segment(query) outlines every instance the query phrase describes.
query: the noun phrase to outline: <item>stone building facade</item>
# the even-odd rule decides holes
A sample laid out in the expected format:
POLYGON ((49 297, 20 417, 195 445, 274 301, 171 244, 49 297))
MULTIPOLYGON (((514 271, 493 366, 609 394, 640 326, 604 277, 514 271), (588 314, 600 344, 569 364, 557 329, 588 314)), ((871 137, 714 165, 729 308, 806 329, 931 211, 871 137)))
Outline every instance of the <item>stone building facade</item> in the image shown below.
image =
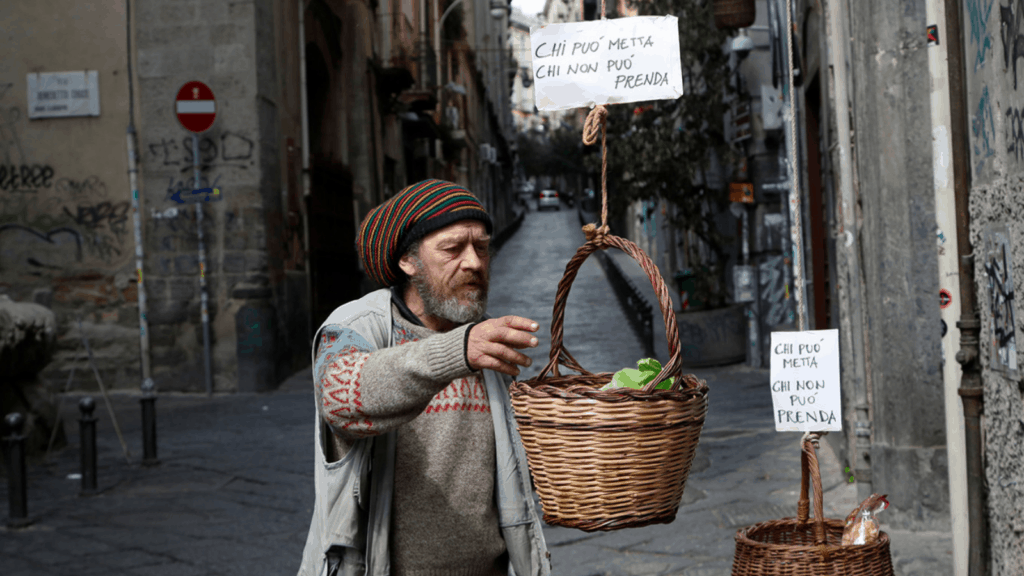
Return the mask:
POLYGON ((1015 287, 1020 284, 1024 267, 1024 207, 1020 198, 1024 172, 1024 68, 1018 70, 1019 42, 1024 36, 1024 4, 1014 1, 998 3, 966 2, 962 8, 963 56, 966 70, 969 149, 970 157, 970 240, 974 256, 976 307, 981 320, 980 345, 983 387, 983 449, 987 495, 991 574, 1024 574, 1024 381, 1021 374, 1022 357, 1018 329, 1024 326, 1024 306, 1015 296, 1015 287))
MULTIPOLYGON (((0 291, 17 300, 33 300, 53 309, 58 323, 58 349, 44 377, 62 388, 73 363, 85 367, 81 334, 87 336, 101 377, 108 387, 132 388, 142 383, 144 357, 160 390, 204 391, 205 360, 201 305, 201 276, 207 283, 212 391, 256 391, 271 388, 287 375, 308 365, 310 334, 333 308, 374 288, 362 274, 354 248, 355 231, 364 214, 408 184, 429 176, 457 180, 482 197, 500 231, 516 217, 509 194, 512 163, 506 4, 466 0, 448 16, 454 34, 445 36, 437 23, 451 0, 257 0, 241 3, 218 0, 108 0, 54 14, 45 4, 5 3, 0 8, 7 50, 0 66, 0 291), (96 71, 99 116, 29 119, 29 78, 33 73, 96 71), (196 80, 206 83, 216 96, 217 122, 199 137, 200 188, 217 188, 221 200, 201 204, 206 266, 200 266, 196 205, 176 201, 194 190, 192 136, 175 119, 175 96, 184 83, 196 80), (135 242, 126 132, 131 113, 137 136, 138 197, 141 244, 135 242), (146 297, 143 319, 138 306, 140 285, 146 297), (136 249, 142 252, 142 270, 136 268, 136 249)), ((96 384, 79 373, 76 388, 94 388, 96 384)))

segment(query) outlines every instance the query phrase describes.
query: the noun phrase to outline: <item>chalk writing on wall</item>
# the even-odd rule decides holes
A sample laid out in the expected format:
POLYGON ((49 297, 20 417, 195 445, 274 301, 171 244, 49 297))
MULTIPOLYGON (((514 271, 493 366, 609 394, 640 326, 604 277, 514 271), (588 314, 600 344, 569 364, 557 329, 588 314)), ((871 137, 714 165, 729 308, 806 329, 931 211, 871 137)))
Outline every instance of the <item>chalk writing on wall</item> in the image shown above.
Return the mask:
POLYGON ((988 301, 991 318, 990 338, 992 353, 991 368, 1007 372, 1016 372, 1017 366, 1015 338, 1014 289, 1008 228, 1004 225, 1000 224, 987 227, 985 242, 985 270, 988 281, 988 301))

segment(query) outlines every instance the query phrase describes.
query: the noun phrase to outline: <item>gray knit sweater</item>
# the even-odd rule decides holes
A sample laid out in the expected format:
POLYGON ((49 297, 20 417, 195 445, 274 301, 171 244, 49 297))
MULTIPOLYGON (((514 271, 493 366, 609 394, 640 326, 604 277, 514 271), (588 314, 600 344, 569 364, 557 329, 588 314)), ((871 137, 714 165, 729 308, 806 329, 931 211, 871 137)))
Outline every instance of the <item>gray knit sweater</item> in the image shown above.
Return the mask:
POLYGON ((358 334, 336 325, 325 327, 315 366, 317 399, 322 416, 334 431, 330 461, 344 457, 354 439, 398 430, 391 541, 393 576, 505 576, 508 572, 505 545, 499 529, 494 489, 495 452, 492 416, 481 374, 472 371, 465 362, 466 325, 441 334, 407 320, 393 303, 395 347, 372 351, 358 334))

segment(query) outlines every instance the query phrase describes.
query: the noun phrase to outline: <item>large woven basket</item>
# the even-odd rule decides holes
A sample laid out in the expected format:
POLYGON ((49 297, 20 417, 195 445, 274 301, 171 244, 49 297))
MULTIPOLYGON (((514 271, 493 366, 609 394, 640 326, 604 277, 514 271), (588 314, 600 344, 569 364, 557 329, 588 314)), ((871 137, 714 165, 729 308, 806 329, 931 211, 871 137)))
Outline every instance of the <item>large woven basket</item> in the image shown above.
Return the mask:
POLYGON ((570 288, 582 262, 602 245, 595 239, 584 244, 569 263, 558 288, 553 313, 550 361, 535 379, 513 383, 510 389, 515 417, 547 523, 589 531, 606 531, 674 521, 708 408, 708 385, 692 375, 682 375, 678 329, 670 295, 656 266, 634 243, 608 234, 603 240, 637 260, 655 286, 665 320, 671 358, 656 378, 643 389, 598 390, 612 379, 613 373, 591 373, 582 368, 562 344, 564 311, 570 288), (671 390, 654 390, 655 385, 671 377, 677 378, 671 390), (560 375, 559 364, 574 371, 579 375, 560 375))
POLYGON ((841 541, 845 525, 843 520, 824 519, 820 472, 813 444, 808 440, 803 444, 801 490, 797 517, 763 522, 738 530, 735 537, 736 545, 732 571, 734 576, 893 576, 889 536, 881 531, 876 542, 868 545, 842 546, 841 541), (809 476, 814 489, 814 518, 809 520, 808 480, 809 476))

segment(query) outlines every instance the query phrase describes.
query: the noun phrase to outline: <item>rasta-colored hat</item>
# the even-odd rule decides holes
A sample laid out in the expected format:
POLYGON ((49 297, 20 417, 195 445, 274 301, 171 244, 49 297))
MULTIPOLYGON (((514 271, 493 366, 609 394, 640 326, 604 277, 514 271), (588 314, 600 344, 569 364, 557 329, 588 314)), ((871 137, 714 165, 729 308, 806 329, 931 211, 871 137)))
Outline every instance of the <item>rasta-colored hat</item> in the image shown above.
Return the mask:
POLYGON ((452 182, 430 179, 411 185, 368 213, 360 226, 356 242, 356 247, 369 278, 378 284, 385 286, 394 286, 405 276, 398 266, 398 261, 411 244, 432 232, 460 220, 472 219, 483 221, 489 235, 492 231, 492 221, 483 206, 468 190, 452 182))

